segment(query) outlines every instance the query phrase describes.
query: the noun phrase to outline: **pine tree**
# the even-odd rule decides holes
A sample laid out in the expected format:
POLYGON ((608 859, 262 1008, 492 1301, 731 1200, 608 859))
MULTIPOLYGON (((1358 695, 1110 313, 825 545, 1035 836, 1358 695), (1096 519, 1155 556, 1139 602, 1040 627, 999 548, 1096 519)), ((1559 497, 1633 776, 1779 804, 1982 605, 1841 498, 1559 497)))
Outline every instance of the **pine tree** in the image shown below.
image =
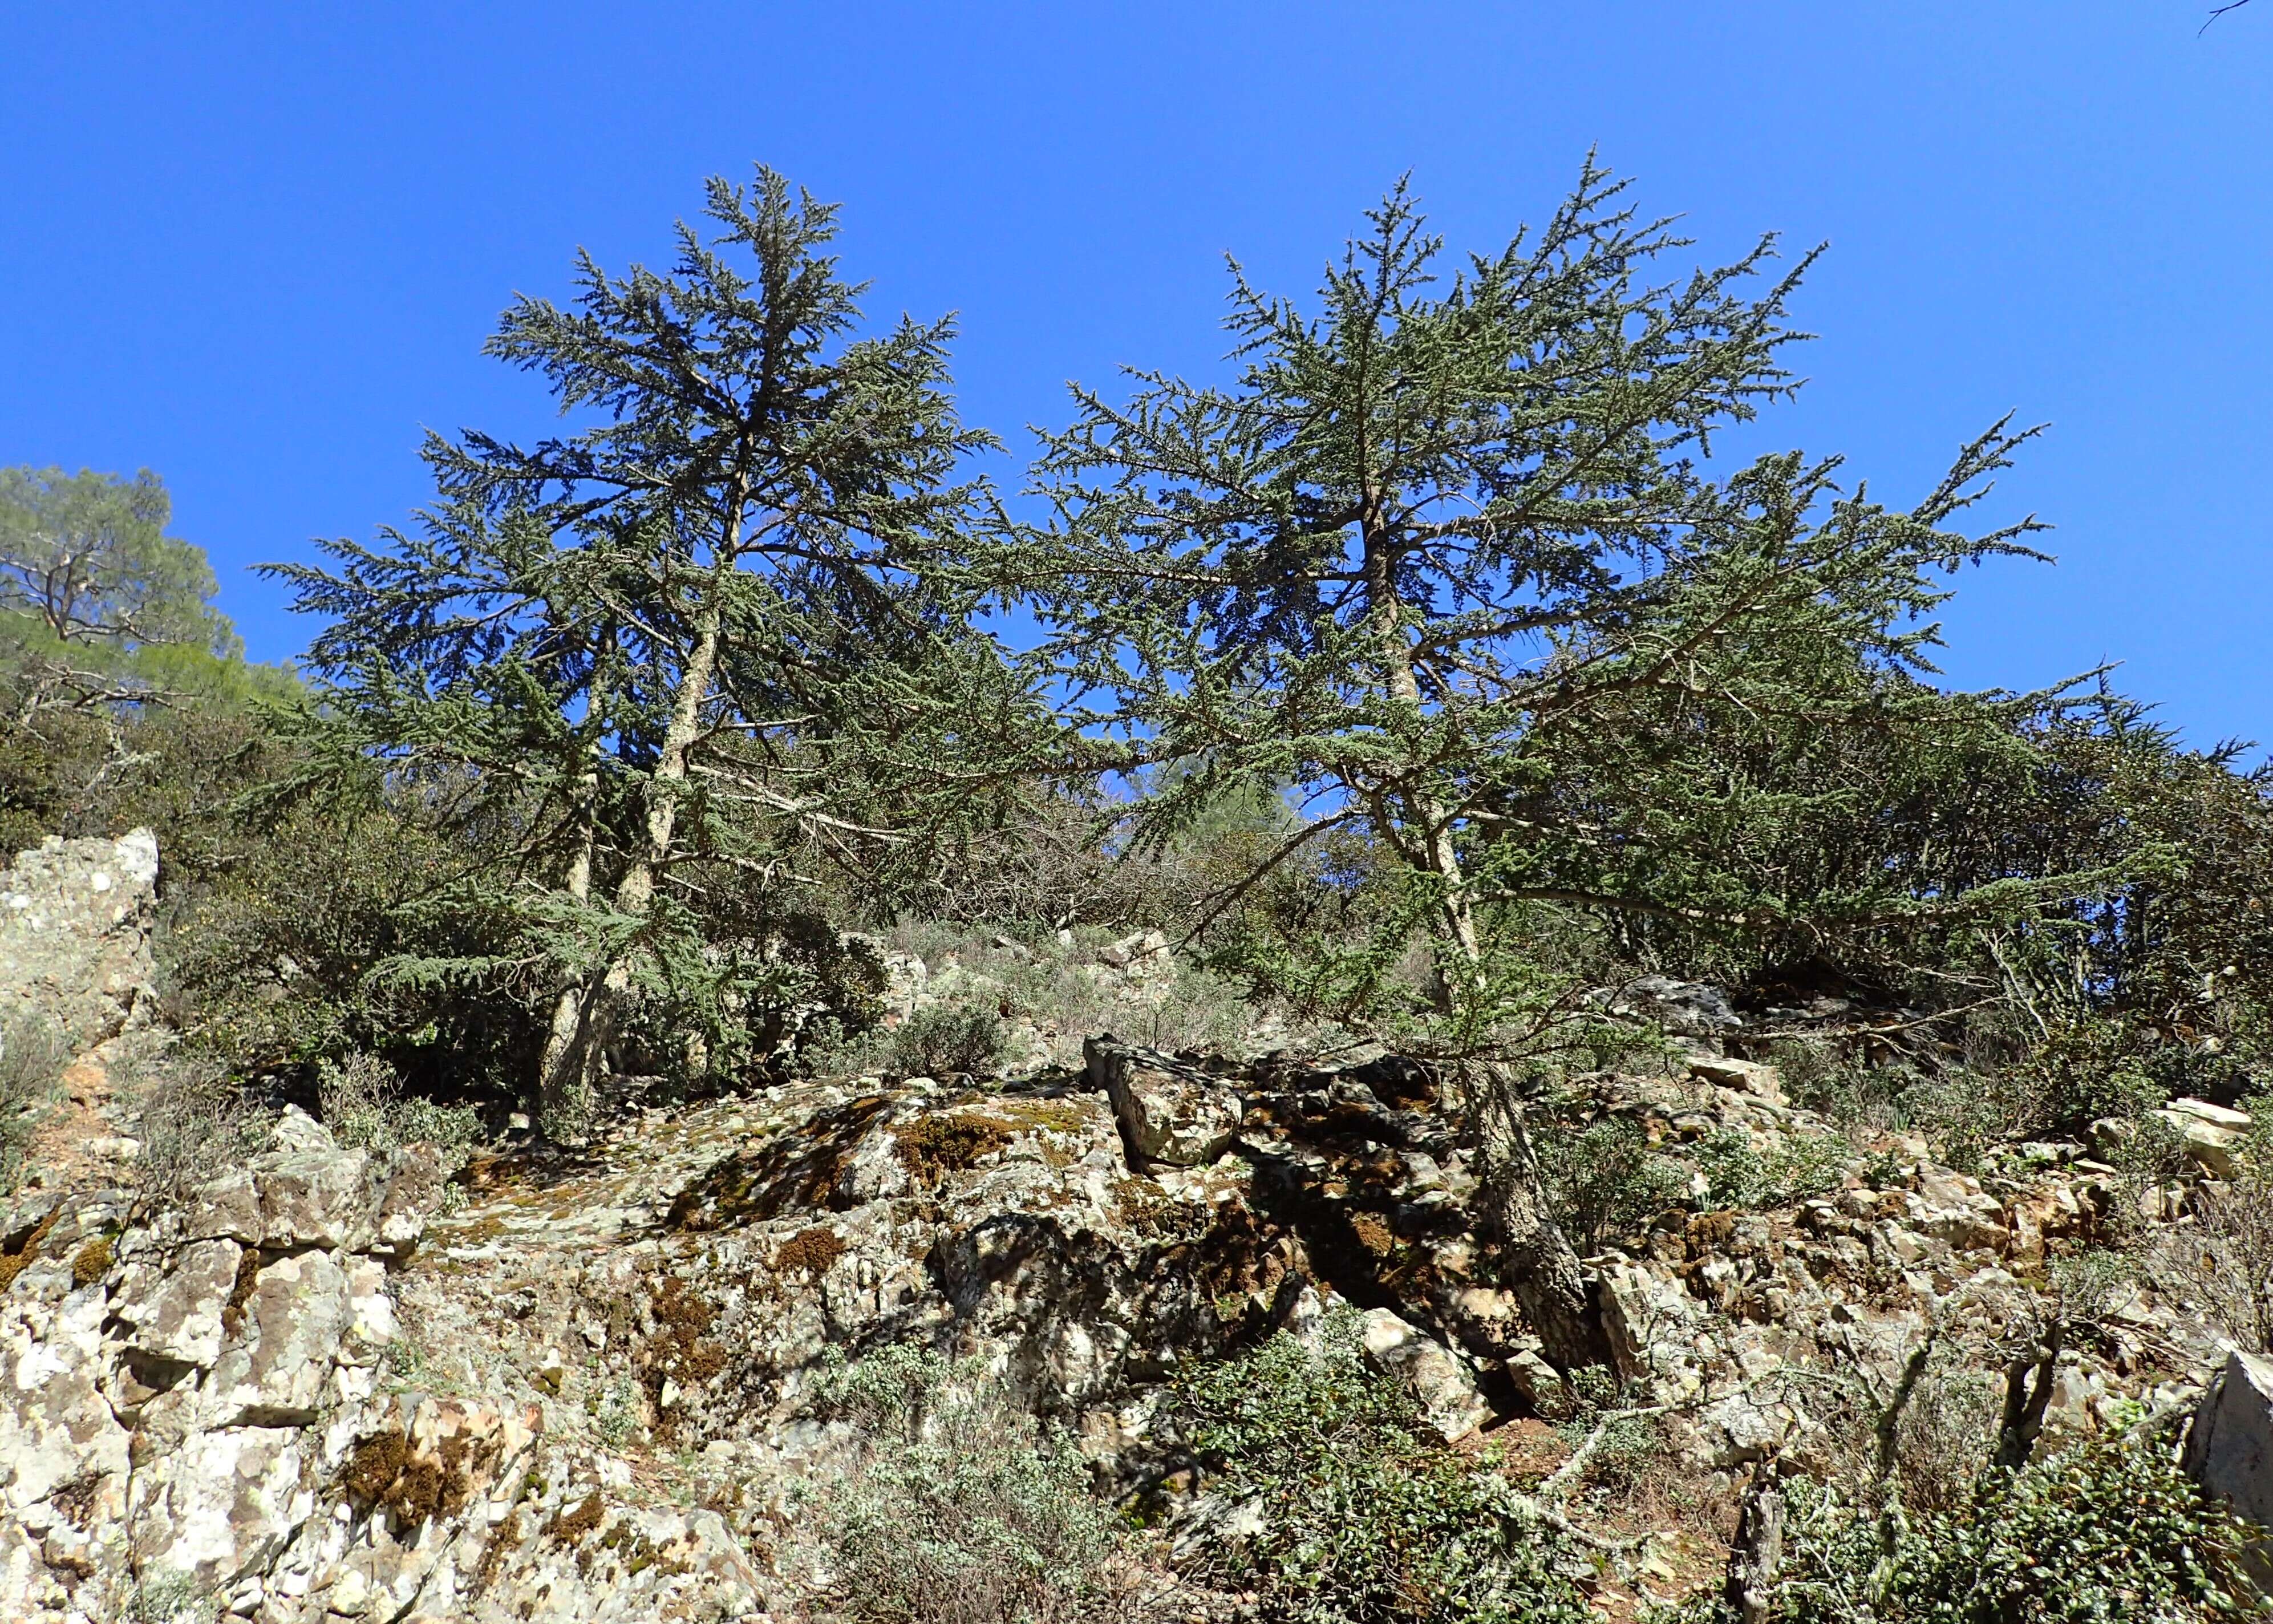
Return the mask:
POLYGON ((56 706, 83 710, 129 704, 164 695, 169 676, 195 680, 217 662, 236 661, 243 648, 231 624, 210 603, 218 584, 203 549, 168 534, 172 501, 160 477, 146 468, 131 479, 87 470, 68 477, 59 469, 0 468, 0 668, 15 725, 29 726, 42 709, 56 706))
MULTIPOLYGON (((1228 325, 1241 371, 1228 388, 1141 372, 1125 405, 1078 387, 1075 424, 1047 437, 1036 485, 1054 517, 1003 552, 1001 577, 1044 618, 1053 671, 1086 700, 1076 720, 1118 766, 1186 763, 1137 813, 1140 840, 1167 840, 1221 796, 1287 785, 1307 813, 1299 828, 1218 900, 1230 908, 1274 867, 1351 831, 1394 873, 1397 902, 1365 940, 1314 938, 1279 966, 1288 978, 1339 981, 1339 1005, 1464 1072, 1504 1269, 1553 1358, 1566 1367, 1609 1357, 1589 1281, 1546 1207, 1526 1121, 1526 1058, 1572 1039, 1573 987, 1543 972, 1531 941, 1540 905, 1689 916, 1738 928, 1780 906, 1803 914, 1817 898, 1762 898, 1737 876, 1651 872, 1654 819, 1688 820, 1710 787, 1688 780, 1728 717, 1874 726, 1907 702, 1927 735, 1961 716, 1920 685, 1941 569, 2022 548, 2028 523, 1970 538, 1948 527, 2023 438, 1999 425, 1968 448, 1925 502, 1894 512, 1837 485, 1837 463, 1777 454, 1714 481, 1704 464, 1715 436, 1789 393, 1787 300, 1806 265, 1767 281, 1772 238, 1737 262, 1660 284, 1644 279, 1682 240, 1622 203, 1620 184, 1591 162, 1544 230, 1437 280, 1442 249, 1401 184, 1324 281, 1315 317, 1235 276, 1228 325), (1429 942, 1435 979, 1425 1013, 1401 1007, 1392 968, 1416 931, 1429 942)), ((1976 704, 1972 736, 2000 718, 1976 704)))
POLYGON ((946 320, 859 337, 859 294, 827 254, 836 214, 761 169, 753 187, 709 183, 712 240, 682 223, 672 267, 612 276, 583 254, 573 307, 522 297, 506 312, 487 351, 548 380, 563 411, 597 421, 527 449, 475 432, 426 444, 439 496, 420 534, 326 545, 336 568, 274 567, 299 589, 299 607, 332 617, 309 658, 331 680, 328 759, 336 776, 363 761, 511 832, 503 848, 553 981, 536 1091, 545 1131, 573 1139, 588 1121, 595 1079, 641 976, 702 993, 721 950, 700 922, 795 888, 804 858, 903 845, 986 809, 951 767, 983 753, 988 727, 1017 726, 1031 710, 992 648, 970 635, 956 543, 980 489, 959 478, 964 457, 994 442, 959 421, 948 391, 946 320))

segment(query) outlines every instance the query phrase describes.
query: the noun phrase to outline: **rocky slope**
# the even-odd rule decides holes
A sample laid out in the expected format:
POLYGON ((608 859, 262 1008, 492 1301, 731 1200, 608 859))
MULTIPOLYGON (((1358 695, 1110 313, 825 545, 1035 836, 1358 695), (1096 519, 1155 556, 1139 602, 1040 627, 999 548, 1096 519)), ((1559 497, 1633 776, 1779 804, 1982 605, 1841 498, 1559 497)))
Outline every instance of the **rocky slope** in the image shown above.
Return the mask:
MULTIPOLYGON (((1570 1391, 1542 1361, 1469 1227, 1474 1171, 1421 1069, 1387 1059, 1345 1068, 1189 1063, 1099 1039, 1079 1067, 980 1089, 857 1079, 779 1086, 743 1100, 646 1116, 580 1157, 511 1149, 478 1155, 449 1186, 431 1148, 344 1149, 317 1123, 289 1111, 250 1162, 162 1212, 106 1162, 47 1174, 0 1214, 0 1616, 47 1621, 208 1618, 534 1620, 791 1618, 826 1606, 832 1575, 811 1538, 806 1487, 842 1468, 854 1440, 813 1394, 849 1357, 911 1343, 980 1360, 1017 1402, 1076 1439, 1101 1491, 1163 1507, 1157 1553, 1127 1584, 1122 1610, 1177 1617, 1237 1614, 1242 1600, 1177 1576, 1176 1552, 1239 1536, 1158 1424, 1164 1385, 1179 1366, 1316 1327, 1338 1302, 1361 1313, 1367 1360, 1409 1389, 1448 1442, 1506 1474, 1512 1502, 1588 1553, 1584 1582, 1605 1615, 1719 1582, 1744 1470, 1765 1456, 1834 1462, 1929 1340, 1949 1367, 1997 1377, 2055 1312, 2049 1255, 2089 1244, 2122 1208, 2183 1199, 2131 1188, 2080 1145, 2026 1146, 1969 1178, 1898 1139, 1856 1148, 1822 1190, 1746 1211, 1669 1207, 1639 1248, 1595 1257, 1620 1366, 1615 1395, 1570 1391), (1653 1496, 1603 1484, 1591 1470, 1611 1422, 1648 1416, 1666 1441, 1653 1496)), ((2052 1440, 2122 1428, 2191 1403, 2224 1350, 2186 1307, 2123 1285, 2090 1307, 2096 1334, 2048 1358, 2043 1426, 2052 1440)), ((1698 1044, 1657 1075, 1599 1079, 1599 1109, 1638 1125, 1667 1155, 1739 1144, 1769 1165, 1830 1131, 1783 1101, 1774 1071, 1698 1044)), ((2214 1112, 2177 1115, 2199 1159, 2214 1163, 2237 1127, 2214 1112)))

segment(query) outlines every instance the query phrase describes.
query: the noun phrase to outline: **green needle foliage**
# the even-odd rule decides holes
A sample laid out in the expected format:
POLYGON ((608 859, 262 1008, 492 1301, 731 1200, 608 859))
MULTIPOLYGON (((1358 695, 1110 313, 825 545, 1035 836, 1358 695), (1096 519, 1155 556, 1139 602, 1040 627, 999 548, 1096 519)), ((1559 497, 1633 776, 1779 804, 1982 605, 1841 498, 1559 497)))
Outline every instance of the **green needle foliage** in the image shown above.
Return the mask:
POLYGON ((169 533, 172 503, 161 478, 146 469, 132 477, 21 466, 0 469, 0 860, 49 834, 117 834, 141 823, 158 831, 170 885, 212 871, 232 838, 227 807, 248 777, 261 776, 259 704, 288 698, 296 687, 287 671, 246 664, 235 629, 211 601, 219 586, 203 549, 169 533))
POLYGON ((242 649, 231 626, 208 601, 218 585, 202 549, 164 533, 171 517, 171 500, 159 477, 146 469, 131 480, 85 470, 76 476, 22 466, 0 470, 0 611, 33 618, 57 643, 186 644, 225 656, 242 649))
POLYGON ((131 479, 86 470, 67 477, 60 469, 0 468, 0 667, 4 667, 7 707, 19 726, 31 726, 43 712, 88 712, 229 685, 229 670, 242 671, 242 645, 229 620, 210 602, 218 584, 202 548, 167 534, 171 500, 159 476, 146 469, 131 479))
POLYGON ((707 211, 716 239, 682 224, 671 269, 611 276, 583 256, 573 308, 524 297, 506 312, 488 351, 547 379, 564 412, 592 420, 581 431, 526 448, 476 432, 426 443, 439 497, 419 532, 326 545, 333 567, 276 565, 304 610, 329 617, 308 658, 330 684, 309 733, 324 782, 383 782, 454 827, 484 831, 473 861, 434 906, 513 906, 524 926, 502 952, 472 959, 390 961, 379 974, 507 982, 550 1005, 534 1089, 549 1133, 582 1132, 596 1078, 642 1008, 653 1033, 681 1034, 659 1063, 700 1070, 724 1063, 719 1045, 763 1045, 804 1007, 833 1002, 854 1012, 866 969, 796 898, 822 864, 884 883, 929 839, 999 809, 971 781, 993 736, 1038 725, 1025 694, 965 619, 971 599, 956 546, 981 489, 957 478, 964 458, 994 441, 959 422, 948 392, 947 320, 859 336, 858 294, 827 253, 836 214, 761 169, 753 188, 711 181, 707 211))
POLYGON ((1768 280, 1772 240, 1733 264, 1657 282, 1651 267, 1684 243, 1621 203, 1622 184, 1591 162, 1543 230, 1453 271, 1401 184, 1326 277, 1315 315, 1234 277, 1229 327, 1240 372, 1228 387, 1141 372, 1125 405, 1079 388, 1075 424, 1047 437, 1037 487, 1055 516, 1005 556, 1004 578, 1044 619, 1053 672, 1086 703, 1077 719, 1119 765, 1175 764, 1135 816, 1138 845, 1167 842, 1225 797, 1287 787, 1306 814, 1296 831, 1216 898, 1232 911, 1274 869, 1354 835, 1366 853, 1363 876, 1316 929, 1234 938, 1256 975, 1418 1052, 1468 1063, 1514 1281, 1559 1361, 1599 1359, 1574 1259, 1541 1216, 1514 1064, 1581 1038, 1570 975, 1539 952, 1545 907, 1706 933, 1818 935, 1924 910, 2007 908, 2059 890, 2040 875, 1984 876, 1974 896, 1926 898, 1885 864, 1803 865, 1753 853, 1860 816, 1888 770, 1922 786, 2029 771, 2034 748, 2015 721, 2057 706, 2059 696, 1947 695, 1924 682, 1945 575, 1962 564, 2029 552, 2029 521, 1970 535, 1954 524, 2027 437, 1999 424, 1962 451, 1944 480, 1906 511, 1841 485, 1838 460, 1774 453, 1716 479, 1705 461, 1715 437, 1791 391, 1786 304, 1802 269, 1768 280), (1399 971, 1417 939, 1431 964, 1422 996, 1399 971))

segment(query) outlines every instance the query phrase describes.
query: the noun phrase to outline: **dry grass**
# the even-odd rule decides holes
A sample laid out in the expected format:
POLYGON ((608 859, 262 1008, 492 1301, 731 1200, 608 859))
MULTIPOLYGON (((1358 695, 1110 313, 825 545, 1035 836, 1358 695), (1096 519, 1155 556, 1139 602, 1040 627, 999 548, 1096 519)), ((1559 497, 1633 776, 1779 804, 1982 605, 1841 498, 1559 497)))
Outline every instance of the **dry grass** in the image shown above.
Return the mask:
POLYGON ((2174 1301, 2193 1304, 2205 1321, 2233 1341, 2259 1354, 2273 1351, 2273 1177, 2254 1165, 2244 1167, 2231 1182, 2206 1182, 2196 1188, 2192 1198, 2194 1222, 2158 1229, 2140 1252, 2142 1268, 2158 1290, 2174 1301))
POLYGON ((56 1095, 58 1080, 68 1055, 60 1034, 50 1024, 26 1016, 17 1016, 0 1025, 0 1196, 13 1192, 27 1166, 33 1137, 56 1095))
POLYGON ((131 1079, 122 1079, 132 1104, 141 1150, 139 1160, 143 1192, 164 1207, 182 1204, 195 1189, 238 1166, 264 1139, 274 1116, 251 1102, 217 1060, 179 1049, 147 1058, 131 1079))

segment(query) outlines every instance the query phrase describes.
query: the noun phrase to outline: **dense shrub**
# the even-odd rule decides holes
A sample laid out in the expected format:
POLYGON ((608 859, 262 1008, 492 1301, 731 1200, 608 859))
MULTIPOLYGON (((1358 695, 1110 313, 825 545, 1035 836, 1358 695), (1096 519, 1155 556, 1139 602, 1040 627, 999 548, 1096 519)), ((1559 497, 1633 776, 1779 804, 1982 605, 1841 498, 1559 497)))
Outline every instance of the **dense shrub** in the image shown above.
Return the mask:
POLYGON ((2246 1526, 2206 1500, 2201 1490, 2156 1449, 2135 1443, 2101 1440, 2036 1463, 2019 1473, 1984 1477, 1966 1504, 1888 1522, 1820 1487, 1798 1482, 1785 1489, 1791 1508, 1785 1565, 1774 1615, 1780 1624, 2195 1624, 2257 1616, 2257 1592, 2240 1565, 2246 1526))
POLYGON ((927 1076, 941 1079, 973 1078, 991 1074, 1001 1056, 1004 1041, 1001 1023, 996 1010, 981 1006, 942 1004, 920 1009, 892 1031, 885 1048, 884 1069, 896 1077, 927 1076))
POLYGON ((978 1366, 956 1364, 904 1343, 818 1372, 806 1394, 815 1414, 851 1423, 858 1439, 854 1457, 843 1475, 818 1474, 808 1483, 823 1564, 843 1616, 875 1624, 1068 1624, 1096 1617, 1114 1545, 1109 1514, 1090 1494, 1087 1465, 1069 1443, 1050 1437, 978 1366))
POLYGON ((202 1050, 178 1049, 144 1055, 121 1069, 119 1079, 131 1105, 134 1131, 141 1147, 137 1161, 143 1193, 162 1206, 179 1203, 196 1187, 235 1168, 264 1141, 274 1114, 250 1096, 215 1056, 202 1050))
POLYGON ((1850 1154, 1845 1141, 1837 1136, 1791 1132, 1763 1151, 1744 1130, 1722 1130, 1709 1135, 1689 1152, 1707 1183, 1707 1201, 1714 1207, 1750 1210, 1784 1206, 1839 1187, 1850 1154))
POLYGON ((384 803, 361 808, 304 806, 276 820, 275 838, 173 912, 159 946, 173 1017, 184 1030, 244 1071, 311 1077, 317 1062, 361 1050, 386 1058, 417 1092, 517 1086, 531 1063, 540 987, 514 966, 514 922, 503 896, 470 906, 458 893, 479 853, 384 803), (487 975, 439 969, 476 962, 492 966, 487 975))
POLYGON ((64 1044, 51 1026, 26 1016, 0 1022, 0 1198, 13 1192, 23 1174, 31 1139, 51 1099, 66 1056, 64 1044))
POLYGON ((360 1051, 351 1051, 340 1061, 319 1061, 317 1070, 320 1119, 341 1146, 386 1150, 422 1142, 435 1144, 449 1154, 459 1155, 480 1139, 482 1124, 476 1113, 469 1106, 445 1106, 404 1093, 400 1077, 384 1060, 360 1051))
POLYGON ((1259 1530, 1203 1559, 1224 1583, 1260 1592, 1260 1617, 1311 1624, 1358 1620, 1474 1624, 1577 1624, 1589 1616, 1576 1590, 1553 1570, 1554 1545, 1544 1531, 1519 1525, 1491 1477, 1450 1454, 1419 1421, 1407 1395, 1364 1368, 1354 1310, 1330 1313, 1314 1348, 1284 1334, 1249 1356, 1189 1373, 1174 1387, 1173 1424, 1202 1469, 1202 1487, 1226 1506, 1253 1507, 1259 1530))
POLYGON ((1542 1173, 1558 1219, 1576 1243, 1591 1252, 1608 1239, 1636 1230, 1657 1214, 1686 1199, 1688 1183, 1673 1162, 1653 1147, 1642 1128, 1614 1116, 1572 1132, 1545 1125, 1534 1136, 1542 1173))

